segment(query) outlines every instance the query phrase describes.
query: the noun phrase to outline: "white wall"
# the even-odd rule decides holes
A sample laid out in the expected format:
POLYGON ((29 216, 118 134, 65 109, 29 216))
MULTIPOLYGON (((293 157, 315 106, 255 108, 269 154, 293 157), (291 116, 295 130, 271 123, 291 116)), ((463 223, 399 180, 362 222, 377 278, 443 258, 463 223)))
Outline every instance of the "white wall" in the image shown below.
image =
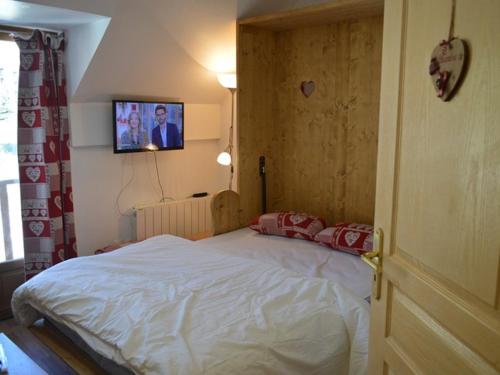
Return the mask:
MULTIPOLYGON (((111 143, 105 146, 83 147, 71 147, 72 176, 77 242, 80 255, 90 255, 97 249, 110 244, 135 239, 135 219, 133 215, 132 207, 139 205, 158 203, 161 197, 161 191, 157 180, 153 153, 113 154, 111 143), (121 190, 119 205, 118 209, 117 199, 121 190)), ((156 152, 160 177, 164 190, 164 196, 182 200, 196 192, 207 192, 212 193, 226 188, 229 180, 229 168, 216 164, 216 157, 227 145, 230 116, 231 97, 228 90, 221 105, 221 122, 219 130, 222 134, 218 139, 190 140, 186 137, 184 150, 156 152)), ((107 129, 111 134, 111 113, 108 119, 88 116, 99 121, 99 125, 107 129)), ((189 116, 186 116, 185 128, 203 125, 198 123, 189 122, 189 116)), ((80 137, 87 137, 79 126, 80 137)), ((211 108, 215 105, 203 105, 211 108)))
MULTIPOLYGON (((135 238, 135 219, 132 215, 132 206, 160 202, 161 194, 156 175, 153 153, 113 154, 110 147, 85 147, 71 149, 76 232, 79 254, 84 255, 92 254, 96 249, 115 242, 126 241, 135 238), (125 216, 118 212, 117 202, 118 194, 124 188, 119 200, 120 209, 125 216)), ((222 178, 223 168, 215 162, 219 150, 218 141, 187 141, 184 150, 157 152, 158 167, 165 196, 181 199, 200 191, 214 192, 223 188, 222 178)))

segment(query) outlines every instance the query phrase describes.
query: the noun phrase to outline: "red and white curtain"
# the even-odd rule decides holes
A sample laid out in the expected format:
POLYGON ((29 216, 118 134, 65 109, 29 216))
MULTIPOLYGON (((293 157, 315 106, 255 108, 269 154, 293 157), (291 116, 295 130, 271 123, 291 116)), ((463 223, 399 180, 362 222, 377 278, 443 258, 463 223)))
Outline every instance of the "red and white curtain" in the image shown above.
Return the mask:
POLYGON ((20 64, 18 110, 18 150, 24 242, 24 252, 26 280, 57 263, 77 255, 74 227, 69 144, 69 137, 64 58, 64 36, 35 30, 31 36, 26 39, 19 35, 14 38, 20 50, 20 64))

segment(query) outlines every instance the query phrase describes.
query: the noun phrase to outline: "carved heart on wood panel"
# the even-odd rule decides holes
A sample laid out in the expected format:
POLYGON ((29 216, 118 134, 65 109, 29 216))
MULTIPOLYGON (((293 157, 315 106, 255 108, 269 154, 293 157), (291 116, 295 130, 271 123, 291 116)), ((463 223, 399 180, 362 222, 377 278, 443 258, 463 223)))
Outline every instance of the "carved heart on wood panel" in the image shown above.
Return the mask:
POLYGON ((434 87, 439 97, 444 101, 451 99, 462 80, 466 65, 466 57, 467 50, 464 41, 455 37, 450 41, 444 41, 434 48, 431 56, 431 60, 429 70, 434 87))
POLYGON ((301 90, 304 96, 307 98, 312 94, 315 89, 315 85, 314 81, 303 81, 301 84, 301 90))

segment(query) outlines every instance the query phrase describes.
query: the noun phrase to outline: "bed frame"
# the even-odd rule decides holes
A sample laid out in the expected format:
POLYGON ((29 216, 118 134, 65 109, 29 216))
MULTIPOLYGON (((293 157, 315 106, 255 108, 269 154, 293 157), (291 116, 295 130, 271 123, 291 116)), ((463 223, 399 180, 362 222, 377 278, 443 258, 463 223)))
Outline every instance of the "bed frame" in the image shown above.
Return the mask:
POLYGON ((216 235, 226 233, 243 227, 248 223, 244 223, 241 215, 240 198, 239 194, 232 190, 225 190, 219 192, 212 197, 211 206, 213 229, 213 234, 216 235))

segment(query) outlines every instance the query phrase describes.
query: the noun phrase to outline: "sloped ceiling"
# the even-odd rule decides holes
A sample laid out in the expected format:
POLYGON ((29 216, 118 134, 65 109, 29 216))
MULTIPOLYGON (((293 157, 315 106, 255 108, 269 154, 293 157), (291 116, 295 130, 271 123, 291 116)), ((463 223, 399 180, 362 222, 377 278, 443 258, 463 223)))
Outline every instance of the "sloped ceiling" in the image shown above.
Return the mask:
MULTIPOLYGON (((99 1, 71 0, 28 0, 17 4, 39 5, 111 17, 108 27, 91 27, 87 24, 69 24, 59 17, 60 24, 68 33, 68 45, 72 44, 71 36, 79 36, 72 40, 80 45, 68 47, 68 58, 77 73, 70 71, 70 100, 74 102, 91 102, 108 100, 113 97, 128 96, 148 98, 176 98, 193 103, 219 103, 227 92, 217 83, 215 71, 235 71, 235 36, 236 2, 229 0, 198 1, 194 0, 177 1, 151 0, 144 1, 130 0, 103 0, 99 1), (102 39, 94 47, 95 53, 87 53, 88 62, 81 66, 81 49, 92 49, 85 40, 86 32, 89 39, 95 39, 96 30, 103 30, 102 39)), ((58 28, 53 16, 49 27, 58 28)), ((38 26, 44 26, 44 22, 38 22, 38 26)))
POLYGON ((224 71, 235 70, 235 28, 236 8, 234 2, 225 0, 211 2, 195 1, 154 1, 140 2, 136 0, 122 0, 116 9, 103 39, 73 97, 73 101, 99 101, 119 96, 174 98, 193 103, 218 103, 226 92, 217 83, 215 73, 209 69, 224 71), (225 45, 231 51, 224 56, 225 65, 216 66, 210 63, 221 55, 225 45))
POLYGON ((41 4, 22 1, 8 0, 0 0, 0 21, 2 24, 23 26, 33 27, 52 28, 58 29, 62 26, 65 28, 86 23, 93 22, 101 18, 107 18, 104 16, 86 12, 75 9, 69 9, 50 6, 41 4))
POLYGON ((193 59, 204 67, 212 71, 223 72, 234 72, 236 68, 236 1, 218 0, 205 1, 195 0, 184 0, 182 1, 163 1, 159 3, 147 2, 145 5, 154 17, 157 25, 161 26, 163 32, 167 32, 193 59))

